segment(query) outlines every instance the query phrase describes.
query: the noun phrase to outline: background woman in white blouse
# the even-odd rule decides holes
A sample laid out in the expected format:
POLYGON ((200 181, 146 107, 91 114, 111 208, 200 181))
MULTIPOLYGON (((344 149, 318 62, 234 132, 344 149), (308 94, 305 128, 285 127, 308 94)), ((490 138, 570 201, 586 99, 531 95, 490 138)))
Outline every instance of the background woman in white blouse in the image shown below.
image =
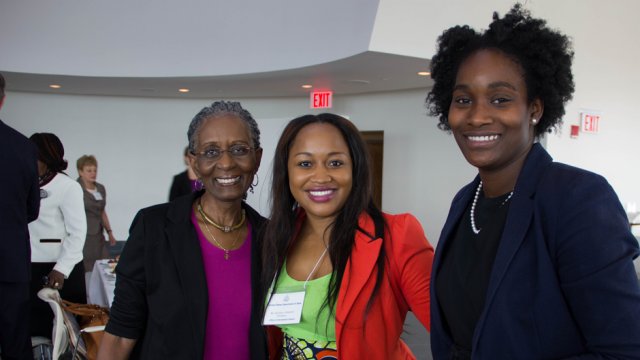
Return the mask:
POLYGON ((63 159, 64 148, 59 138, 52 133, 35 133, 29 138, 37 146, 38 156, 38 168, 40 192, 40 213, 37 220, 29 224, 31 247, 32 279, 31 284, 31 335, 51 337, 53 314, 49 306, 35 295, 44 286, 59 290, 62 298, 73 302, 86 303, 86 294, 82 250, 84 245, 87 227, 82 189, 78 183, 63 173, 67 166, 67 161, 63 159))

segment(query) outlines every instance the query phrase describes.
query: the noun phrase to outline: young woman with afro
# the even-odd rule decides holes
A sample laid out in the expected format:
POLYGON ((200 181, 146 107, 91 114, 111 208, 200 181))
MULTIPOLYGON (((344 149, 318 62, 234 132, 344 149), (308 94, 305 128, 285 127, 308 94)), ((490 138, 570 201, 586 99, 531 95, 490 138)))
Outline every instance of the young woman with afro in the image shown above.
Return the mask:
POLYGON ((499 359, 640 358, 640 291, 632 261, 639 254, 638 243, 630 232, 625 213, 613 189, 602 176, 554 161, 537 141, 562 121, 565 103, 571 99, 574 88, 571 66, 573 54, 568 37, 548 27, 544 20, 534 18, 518 4, 501 19, 496 13, 487 31, 478 32, 466 26, 456 26, 445 31, 439 39, 437 53, 432 60, 432 77, 435 83, 427 98, 430 113, 439 118, 439 127, 452 133, 465 159, 478 169, 478 176, 455 195, 435 253, 431 287, 431 345, 434 359, 499 359))

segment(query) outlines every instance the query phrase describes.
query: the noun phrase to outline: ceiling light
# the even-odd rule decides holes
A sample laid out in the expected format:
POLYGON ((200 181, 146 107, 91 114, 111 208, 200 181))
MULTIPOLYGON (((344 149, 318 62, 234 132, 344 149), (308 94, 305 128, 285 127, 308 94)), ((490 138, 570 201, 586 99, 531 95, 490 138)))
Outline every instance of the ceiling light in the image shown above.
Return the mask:
POLYGON ((50 88, 55 89, 60 89, 61 87, 61 85, 56 84, 53 84, 49 85, 50 88))
POLYGON ((300 86, 305 89, 309 89, 313 87, 312 85, 308 84, 303 84, 305 85, 300 86))
POLYGON ((177 90, 181 93, 187 93, 191 90, 187 88, 181 88, 177 90))
POLYGON ((431 73, 427 71, 421 71, 417 73, 420 76, 427 76, 431 75, 431 73))

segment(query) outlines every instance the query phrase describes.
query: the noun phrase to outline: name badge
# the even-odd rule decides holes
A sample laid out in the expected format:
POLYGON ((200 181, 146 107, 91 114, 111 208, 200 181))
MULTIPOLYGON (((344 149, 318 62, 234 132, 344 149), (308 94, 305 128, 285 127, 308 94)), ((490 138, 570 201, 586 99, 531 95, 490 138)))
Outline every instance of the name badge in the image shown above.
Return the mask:
POLYGON ((292 292, 274 293, 272 296, 267 306, 263 323, 265 325, 278 325, 295 324, 300 323, 305 295, 305 290, 292 292))

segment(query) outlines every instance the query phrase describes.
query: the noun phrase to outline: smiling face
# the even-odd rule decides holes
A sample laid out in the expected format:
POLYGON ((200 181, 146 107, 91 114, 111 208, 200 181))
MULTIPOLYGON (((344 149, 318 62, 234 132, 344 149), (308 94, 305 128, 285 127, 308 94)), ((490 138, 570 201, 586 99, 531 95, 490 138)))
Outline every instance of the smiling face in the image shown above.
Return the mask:
POLYGON ((483 172, 499 172, 512 170, 514 174, 518 173, 534 140, 534 125, 531 119, 539 119, 542 114, 542 103, 537 99, 529 103, 527 99, 527 90, 523 72, 520 66, 500 51, 484 49, 471 54, 459 67, 449 110, 449 125, 457 143, 468 162, 483 172))
POLYGON ((91 184, 95 183, 97 176, 97 167, 94 165, 87 165, 82 168, 82 169, 78 171, 80 177, 86 185, 87 184, 91 184))
POLYGON ((259 166, 262 154, 262 148, 252 149, 242 156, 238 156, 238 151, 232 154, 226 150, 240 148, 253 147, 251 135, 248 127, 243 120, 234 116, 222 116, 204 120, 195 137, 195 143, 196 155, 189 155, 190 163, 196 174, 202 181, 207 193, 219 201, 240 201, 248 189, 259 166), (215 160, 208 159, 203 153, 207 152, 212 153, 217 150, 223 150, 221 157, 215 160))
POLYGON ((297 202, 306 212, 309 219, 333 219, 342 208, 350 195, 353 183, 352 166, 352 160, 348 146, 341 132, 332 125, 324 123, 313 123, 302 128, 296 136, 289 151, 288 170, 290 191, 297 202))

